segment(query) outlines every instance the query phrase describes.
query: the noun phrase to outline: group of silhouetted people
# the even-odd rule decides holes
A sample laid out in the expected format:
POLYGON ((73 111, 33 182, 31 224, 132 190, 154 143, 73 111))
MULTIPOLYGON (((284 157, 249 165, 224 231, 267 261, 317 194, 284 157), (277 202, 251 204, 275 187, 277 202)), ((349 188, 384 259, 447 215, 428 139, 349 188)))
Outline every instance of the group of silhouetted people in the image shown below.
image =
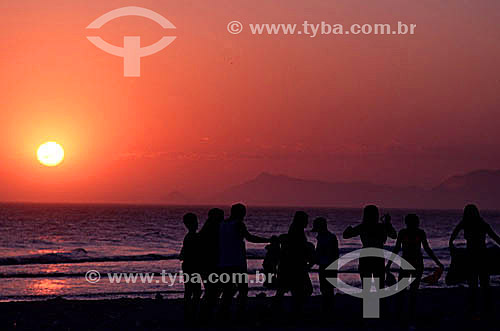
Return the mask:
MULTIPOLYGON (((328 230, 327 220, 321 217, 314 219, 312 229, 317 235, 316 247, 308 241, 305 233, 309 219, 308 214, 302 211, 296 212, 287 233, 266 238, 250 234, 244 222, 246 211, 244 204, 236 204, 231 207, 230 217, 225 219, 223 210, 216 208, 209 210, 208 218, 199 232, 197 215, 191 213, 185 214, 183 221, 188 231, 185 237, 180 256, 183 272, 187 274, 198 273, 203 280, 204 290, 203 298, 201 282, 185 282, 185 318, 190 321, 197 319, 210 320, 216 311, 226 320, 231 308, 233 299, 237 293, 237 313, 240 317, 246 310, 248 294, 248 278, 236 282, 237 277, 230 277, 230 281, 224 282, 212 281, 211 275, 247 275, 246 241, 254 243, 267 243, 263 267, 264 275, 273 275, 265 280, 264 287, 277 290, 272 302, 272 311, 280 311, 285 293, 291 292, 293 316, 299 316, 306 299, 314 293, 309 273, 311 267, 317 264, 323 312, 332 314, 334 305, 334 287, 327 279, 337 277, 337 271, 327 268, 340 257, 337 236, 328 230)), ((406 227, 397 233, 392 224, 390 215, 386 214, 380 217, 378 206, 368 205, 364 209, 361 223, 353 227, 349 226, 343 233, 344 240, 360 236, 363 248, 383 248, 388 238, 397 239, 393 253, 402 252, 402 257, 413 266, 414 270, 399 270, 399 278, 410 277, 415 279, 410 286, 409 312, 412 319, 415 315, 416 293, 422 279, 424 268, 422 247, 439 268, 432 277, 436 283, 445 268, 430 248, 425 231, 420 228, 419 216, 409 213, 405 218, 406 227)), ((464 230, 469 267, 468 275, 470 294, 468 300, 471 311, 475 311, 478 280, 485 293, 484 307, 490 307, 488 264, 492 262, 485 260, 486 234, 500 244, 500 239, 492 229, 481 217, 475 204, 465 207, 463 218, 452 233, 450 240, 450 250, 453 257, 454 249, 453 241, 460 231, 464 230)), ((361 279, 372 278, 379 281, 377 288, 381 289, 386 286, 386 275, 390 276, 391 260, 385 266, 385 259, 377 257, 364 257, 359 259, 359 271, 361 279)))

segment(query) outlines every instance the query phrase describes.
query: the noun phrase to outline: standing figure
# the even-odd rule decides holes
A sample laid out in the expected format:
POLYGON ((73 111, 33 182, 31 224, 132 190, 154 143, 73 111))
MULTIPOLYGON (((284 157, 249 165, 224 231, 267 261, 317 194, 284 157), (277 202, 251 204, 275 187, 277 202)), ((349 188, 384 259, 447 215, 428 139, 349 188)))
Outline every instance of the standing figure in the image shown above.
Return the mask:
POLYGON ((200 262, 200 253, 201 255, 199 236, 197 232, 198 226, 198 220, 196 215, 192 213, 186 213, 183 218, 183 222, 188 231, 183 241, 183 245, 180 254, 179 258, 182 262, 182 269, 183 273, 188 275, 187 282, 184 282, 184 312, 186 321, 193 321, 196 316, 197 311, 202 291, 201 288, 201 282, 199 282, 199 277, 192 277, 196 274, 199 274, 201 269, 200 262))
MULTIPOLYGON (((350 226, 343 232, 343 238, 347 239, 360 236, 363 248, 376 248, 383 249, 388 236, 389 237, 396 240, 397 234, 391 223, 391 217, 387 214, 382 217, 383 223, 379 223, 379 210, 377 206, 373 205, 369 205, 364 208, 362 223, 354 227, 350 226)), ((359 269, 361 280, 373 277, 379 281, 379 288, 383 288, 385 285, 385 261, 383 258, 375 257, 365 257, 359 259, 359 269)))
POLYGON ((277 309, 281 309, 283 296, 286 292, 290 291, 292 295, 292 302, 294 315, 295 319, 299 317, 306 299, 312 294, 313 290, 309 274, 310 267, 314 259, 314 247, 307 239, 304 231, 308 223, 308 215, 302 211, 297 211, 289 228, 288 233, 280 236, 281 250, 279 267, 278 268, 278 289, 276 293, 274 303, 277 309))
MULTIPOLYGON (((414 323, 416 299, 416 293, 419 287, 422 278, 424 267, 423 256, 421 250, 423 246, 425 251, 439 267, 439 268, 444 269, 443 265, 436 256, 430 247, 428 243, 426 234, 424 230, 419 228, 420 222, 419 217, 415 214, 408 214, 405 218, 406 228, 401 230, 398 235, 395 247, 393 251, 397 255, 402 249, 402 257, 412 265, 416 270, 405 270, 401 268, 399 272, 399 279, 412 277, 414 279, 410 286, 410 305, 409 309, 410 313, 410 321, 414 323)), ((391 260, 388 261, 386 268, 387 272, 390 272, 391 260)))
POLYGON ((215 281, 218 275, 218 266, 219 251, 218 247, 219 243, 219 228, 221 223, 224 219, 224 211, 218 208, 212 208, 208 213, 208 218, 199 232, 199 235, 202 258, 202 277, 205 289, 200 308, 200 318, 205 321, 212 319, 213 312, 217 304, 217 301, 220 295, 220 284, 215 281))
POLYGON ((324 313, 333 313, 334 295, 334 287, 328 280, 328 278, 337 278, 337 271, 333 270, 327 270, 327 267, 339 258, 339 253, 338 240, 335 234, 329 231, 327 225, 327 220, 322 217, 314 219, 312 231, 317 233, 316 257, 315 262, 319 267, 319 275, 320 289, 322 297, 322 305, 324 313))
POLYGON ((477 308, 476 300, 478 285, 478 279, 480 284, 483 295, 483 311, 489 311, 492 309, 491 294, 489 280, 489 266, 496 261, 487 260, 486 234, 500 246, 500 238, 493 230, 489 224, 484 221, 479 212, 477 206, 470 204, 465 207, 462 219, 452 232, 449 243, 450 251, 453 257, 455 249, 454 241, 462 229, 464 232, 464 237, 466 241, 467 263, 469 269, 468 272, 469 296, 468 301, 470 312, 474 314, 477 308))
POLYGON ((270 244, 266 245, 265 250, 266 248, 266 253, 265 257, 263 261, 263 271, 266 277, 265 281, 264 286, 268 288, 276 288, 276 275, 279 262, 280 254, 280 239, 276 236, 272 236, 271 239, 270 244))
MULTIPOLYGON (((231 278, 229 282, 222 284, 222 293, 221 314, 228 314, 231 305, 233 296, 238 292, 238 312, 240 317, 246 308, 248 293, 248 286, 247 263, 245 240, 254 243, 269 243, 269 239, 250 234, 244 222, 246 214, 246 207, 240 203, 232 206, 229 219, 222 221, 219 227, 219 243, 218 247, 219 253, 218 266, 221 273, 228 274, 231 278)), ((229 316, 222 316, 223 319, 229 316)))

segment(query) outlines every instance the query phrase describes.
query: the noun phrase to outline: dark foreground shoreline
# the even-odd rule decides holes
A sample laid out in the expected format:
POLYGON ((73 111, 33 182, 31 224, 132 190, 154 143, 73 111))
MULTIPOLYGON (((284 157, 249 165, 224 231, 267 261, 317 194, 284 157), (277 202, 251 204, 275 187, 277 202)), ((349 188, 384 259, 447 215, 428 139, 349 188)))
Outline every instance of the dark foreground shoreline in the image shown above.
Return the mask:
MULTIPOLYGON (((380 319, 363 319, 360 299, 341 294, 336 296, 335 312, 325 317, 320 311, 321 297, 313 297, 308 300, 302 317, 294 316, 290 311, 290 297, 286 298, 283 313, 273 313, 270 308, 270 298, 250 298, 247 315, 241 320, 217 321, 210 323, 186 324, 183 319, 183 305, 180 299, 165 299, 161 300, 145 299, 82 300, 77 301, 60 299, 31 302, 16 302, 0 303, 0 330, 157 330, 190 328, 267 329, 293 328, 300 329, 317 328, 343 330, 408 330, 408 324, 405 315, 398 312, 398 300, 394 297, 382 299, 380 319)), ((466 313, 465 300, 467 293, 467 288, 423 289, 419 292, 417 330, 498 330, 500 323, 500 287, 492 288, 494 305, 488 317, 472 317, 466 313)))

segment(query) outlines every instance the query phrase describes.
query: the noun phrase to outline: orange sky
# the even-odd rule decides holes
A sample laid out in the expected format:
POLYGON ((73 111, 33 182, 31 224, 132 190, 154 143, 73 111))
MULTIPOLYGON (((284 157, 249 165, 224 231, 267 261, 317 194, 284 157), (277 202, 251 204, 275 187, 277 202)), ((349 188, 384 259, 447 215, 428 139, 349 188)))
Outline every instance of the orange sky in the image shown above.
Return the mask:
MULTIPOLYGON (((179 190, 195 196, 216 192, 266 171, 300 177, 337 181, 365 180, 401 185, 434 185, 447 176, 480 168, 500 168, 498 145, 500 138, 500 89, 499 2, 494 0, 474 1, 413 1, 399 0, 277 1, 201 0, 191 1, 29 0, 17 1, 1 0, 0 105, 0 151, 2 155, 0 201, 117 201, 158 202, 171 191, 179 190), (152 9, 169 19, 178 29, 167 33, 178 38, 164 50, 141 60, 141 78, 123 78, 123 60, 99 50, 86 39, 88 23, 110 10, 131 5, 152 9), (227 33, 226 24, 234 19, 246 23, 301 23, 305 20, 316 23, 396 23, 400 21, 417 24, 415 36, 252 36, 247 28, 240 36, 227 33), (36 161, 36 147, 52 139, 64 146, 67 160, 57 168, 45 168, 36 161)), ((155 43, 165 33, 158 24, 143 18, 126 16, 108 23, 96 34, 114 45, 122 45, 124 35, 139 35, 144 45, 155 43)))

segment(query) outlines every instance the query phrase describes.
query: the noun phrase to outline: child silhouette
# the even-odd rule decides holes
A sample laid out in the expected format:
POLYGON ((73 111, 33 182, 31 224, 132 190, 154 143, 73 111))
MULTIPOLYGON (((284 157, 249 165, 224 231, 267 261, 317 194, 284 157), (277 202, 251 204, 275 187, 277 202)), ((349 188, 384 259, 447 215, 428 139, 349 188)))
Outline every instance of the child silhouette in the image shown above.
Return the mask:
POLYGON ((270 244, 266 245, 265 250, 266 248, 266 253, 265 257, 263 261, 263 270, 265 274, 266 280, 264 286, 268 288, 275 288, 276 286, 275 282, 277 270, 279 262, 280 252, 281 247, 280 246, 280 239, 276 236, 272 236, 271 239, 270 244))

